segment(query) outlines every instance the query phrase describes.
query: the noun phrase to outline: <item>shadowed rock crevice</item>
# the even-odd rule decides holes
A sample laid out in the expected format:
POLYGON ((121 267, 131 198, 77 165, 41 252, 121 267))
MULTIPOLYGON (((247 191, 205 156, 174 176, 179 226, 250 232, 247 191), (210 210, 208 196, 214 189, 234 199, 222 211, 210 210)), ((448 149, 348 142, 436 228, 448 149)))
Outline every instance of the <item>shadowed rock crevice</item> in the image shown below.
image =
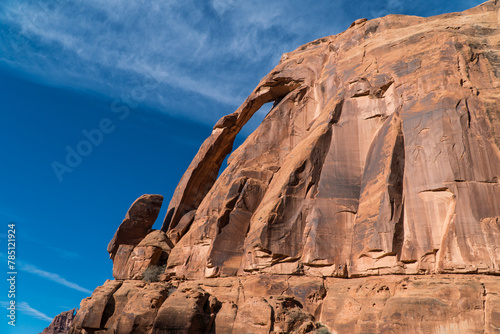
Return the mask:
POLYGON ((248 179, 246 178, 240 178, 235 181, 229 190, 228 194, 225 200, 224 209, 223 213, 219 218, 217 222, 218 234, 220 234, 223 228, 228 225, 229 221, 229 216, 235 207, 236 203, 240 197, 242 191, 248 179))
POLYGON ((114 296, 111 296, 107 303, 102 315, 101 322, 99 327, 100 329, 104 329, 106 324, 110 317, 114 314, 115 310, 115 300, 114 296))
POLYGON ((396 256, 398 261, 401 261, 401 257, 402 249, 405 237, 404 224, 404 203, 402 203, 401 206, 401 213, 399 219, 400 220, 397 220, 395 224, 395 228, 393 240, 393 246, 392 244, 393 251, 396 256))
POLYGON ((401 126, 400 126, 393 151, 389 178, 388 181, 388 191, 390 199, 391 209, 391 215, 390 219, 394 224, 394 232, 392 248, 393 253, 397 255, 398 260, 400 259, 404 238, 404 191, 403 191, 405 163, 405 151, 404 138, 401 126))

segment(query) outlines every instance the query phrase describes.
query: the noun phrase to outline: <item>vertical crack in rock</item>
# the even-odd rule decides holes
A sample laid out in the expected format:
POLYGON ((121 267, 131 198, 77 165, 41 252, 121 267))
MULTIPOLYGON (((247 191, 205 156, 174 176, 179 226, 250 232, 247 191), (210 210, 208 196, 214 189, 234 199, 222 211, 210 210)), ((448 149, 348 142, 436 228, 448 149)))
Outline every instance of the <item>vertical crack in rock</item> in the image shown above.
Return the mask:
POLYGON ((332 118, 331 119, 330 124, 337 124, 339 121, 342 114, 342 112, 344 104, 344 100, 342 97, 335 105, 332 118))
POLYGON ((274 330, 276 319, 276 313, 273 307, 271 307, 271 311, 270 324, 270 333, 274 332, 274 330))
POLYGON ((482 303, 483 319, 483 328, 486 332, 487 331, 486 324, 486 314, 487 310, 486 307, 487 297, 487 293, 486 288, 484 283, 481 283, 481 299, 482 303))
POLYGON ((398 260, 400 259, 404 238, 404 194, 403 190, 405 162, 405 152, 404 137, 401 124, 400 124, 398 133, 393 151, 391 166, 391 172, 388 181, 388 190, 390 198, 391 208, 391 215, 390 219, 394 224, 394 232, 392 248, 393 251, 396 255, 398 260))
POLYGON ((446 189, 437 189, 430 191, 421 192, 419 195, 432 209, 436 216, 436 221, 441 224, 440 228, 433 228, 433 239, 436 240, 439 238, 439 245, 434 244, 435 258, 435 265, 434 272, 442 272, 445 266, 444 262, 446 261, 447 253, 450 242, 453 242, 454 234, 452 230, 453 220, 453 216, 456 211, 456 197, 450 190, 445 188, 446 189))
POLYGON ((465 109, 466 111, 467 125, 469 129, 471 126, 471 113, 469 108, 468 101, 469 100, 465 99, 465 109))
POLYGON ((405 236, 404 223, 404 193, 403 189, 405 168, 405 140, 402 127, 402 120, 396 112, 386 119, 373 141, 367 156, 363 175, 359 209, 357 213, 354 228, 351 260, 352 264, 350 275, 356 276, 380 273, 378 268, 387 268, 387 270, 396 270, 397 262, 400 260, 405 236))
POLYGON ((105 328, 105 325, 111 316, 114 314, 115 310, 115 299, 113 295, 111 295, 106 305, 102 314, 102 316, 100 326, 101 329, 105 328))
POLYGON ((247 178, 243 177, 236 180, 230 188, 225 200, 224 209, 222 215, 218 218, 217 222, 218 234, 220 234, 223 228, 229 224, 229 216, 235 207, 236 204, 239 199, 243 189, 247 182, 247 178))
POLYGON ((122 281, 106 281, 103 286, 97 288, 90 297, 83 300, 80 305, 80 308, 75 317, 72 326, 71 332, 76 333, 81 333, 83 329, 89 332, 93 332, 102 328, 106 321, 103 322, 103 317, 106 318, 110 316, 109 311, 112 311, 108 308, 107 314, 105 311, 109 302, 113 298, 113 294, 122 286, 122 281))

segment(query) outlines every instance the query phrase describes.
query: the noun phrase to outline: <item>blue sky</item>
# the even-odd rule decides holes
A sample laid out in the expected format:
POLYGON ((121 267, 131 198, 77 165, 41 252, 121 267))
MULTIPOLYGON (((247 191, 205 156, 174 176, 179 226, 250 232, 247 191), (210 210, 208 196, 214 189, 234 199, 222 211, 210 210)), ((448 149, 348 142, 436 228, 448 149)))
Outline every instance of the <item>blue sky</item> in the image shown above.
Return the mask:
MULTIPOLYGON (((0 333, 38 333, 49 324, 51 318, 63 311, 76 307, 96 287, 112 276, 106 247, 133 200, 145 193, 158 193, 165 197, 162 219, 177 182, 218 118, 235 110, 258 83, 278 62, 282 53, 291 51, 309 41, 343 31, 356 19, 363 17, 370 19, 392 13, 427 16, 470 8, 482 2, 470 0, 446 1, 411 1, 395 0, 373 1, 244 1, 222 0, 202 1, 50 0, 46 1, 4 0, 0 3, 0 145, 3 158, 0 164, 0 262, 7 273, 7 223, 16 222, 17 241, 17 325, 14 329, 6 324, 7 283, 2 279, 0 299, 1 313, 0 333), (79 159, 67 156, 73 150, 83 152, 79 159), (84 143, 89 135, 95 141, 89 146, 84 143)), ((238 138, 239 144, 264 117, 266 110, 261 110, 238 138)), ((162 226, 160 218, 154 228, 162 226)))

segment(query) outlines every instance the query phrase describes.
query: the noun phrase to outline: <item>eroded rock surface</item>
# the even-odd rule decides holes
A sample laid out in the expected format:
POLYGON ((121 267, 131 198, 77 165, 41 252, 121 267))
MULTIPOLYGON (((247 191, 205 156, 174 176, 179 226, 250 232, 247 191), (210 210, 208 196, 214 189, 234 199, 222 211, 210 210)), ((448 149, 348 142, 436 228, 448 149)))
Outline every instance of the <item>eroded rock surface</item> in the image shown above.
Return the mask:
POLYGON ((105 295, 100 290, 84 303, 79 313, 89 315, 88 303, 94 303, 98 306, 92 310, 94 317, 76 316, 71 333, 268 333, 495 333, 499 331, 500 317, 498 306, 500 302, 500 289, 497 276, 450 274, 436 276, 426 275, 392 275, 346 279, 332 277, 321 279, 291 276, 274 276, 266 274, 251 277, 206 279, 193 281, 182 281, 174 280, 149 284, 135 280, 126 280, 117 285, 105 284, 113 294, 105 295))
POLYGON ((491 1, 465 12, 424 18, 393 15, 369 21, 359 19, 345 32, 309 43, 284 56, 278 66, 266 76, 238 110, 218 122, 211 137, 205 142, 175 192, 163 228, 176 244, 169 257, 167 273, 188 278, 218 277, 262 273, 347 277, 386 274, 475 273, 500 274, 499 232, 500 202, 500 141, 498 101, 500 94, 500 33, 498 21, 499 4, 491 1), (234 135, 263 103, 274 101, 274 106, 257 130, 229 157, 228 166, 218 179, 213 178, 234 139, 234 135))
POLYGON ((163 198, 161 195, 151 195, 145 194, 139 198, 133 203, 121 225, 118 228, 113 238, 108 245, 108 251, 113 262, 113 277, 116 279, 143 279, 145 271, 149 268, 157 267, 166 263, 173 244, 164 232, 151 229, 160 211, 163 198))
POLYGON ((41 334, 68 334, 71 325, 72 325, 75 316, 76 308, 71 310, 67 311, 61 313, 55 317, 50 325, 46 328, 45 328, 41 334))
POLYGON ((161 232, 150 230, 161 206, 161 198, 146 194, 134 203, 108 248, 114 263, 114 281, 108 281, 82 302, 71 329, 73 334, 99 333, 500 333, 500 132, 500 3, 489 1, 468 11, 426 18, 391 15, 374 20, 358 19, 347 31, 311 42, 286 55, 235 112, 220 119, 184 174, 170 202, 161 232), (228 167, 217 177, 222 162, 231 151, 235 137, 252 115, 267 101, 275 104, 257 130, 228 157, 228 167))
POLYGON ((128 211, 124 220, 117 230, 113 238, 108 245, 108 251, 111 259, 114 259, 120 245, 137 245, 150 231, 160 211, 163 200, 163 196, 159 195, 152 195, 146 194, 137 199, 131 206, 128 211))

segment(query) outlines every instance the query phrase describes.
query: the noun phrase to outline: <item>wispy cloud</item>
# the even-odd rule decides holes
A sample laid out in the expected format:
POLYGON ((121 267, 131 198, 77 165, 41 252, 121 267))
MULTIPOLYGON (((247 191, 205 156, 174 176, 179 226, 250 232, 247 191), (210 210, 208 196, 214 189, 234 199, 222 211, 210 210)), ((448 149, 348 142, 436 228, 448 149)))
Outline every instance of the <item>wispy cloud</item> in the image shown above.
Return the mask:
POLYGON ((399 13, 403 12, 404 8, 404 4, 403 0, 387 0, 385 1, 381 1, 373 3, 373 7, 370 11, 370 18, 375 18, 387 15, 393 13, 391 14, 399 13))
POLYGON ((22 271, 33 274, 38 276, 49 280, 55 283, 60 284, 67 287, 87 294, 91 294, 93 292, 85 288, 84 288, 77 284, 69 281, 57 274, 42 270, 37 267, 33 265, 23 263, 19 263, 19 269, 22 271))
MULTIPOLYGON (((75 283, 69 281, 58 274, 46 271, 41 269, 34 265, 21 261, 17 261, 17 267, 19 271, 30 273, 53 282, 67 287, 91 295, 92 291, 81 286, 75 283)), ((0 259, 7 259, 6 253, 0 253, 0 259)))
POLYGON ((0 61, 35 75, 46 83, 96 90, 105 94, 117 96, 125 94, 145 78, 158 73, 169 73, 156 94, 151 94, 146 102, 161 107, 168 112, 212 120, 221 115, 216 111, 199 109, 206 101, 233 108, 239 105, 263 76, 277 64, 282 53, 287 52, 312 39, 339 32, 343 24, 331 18, 341 14, 340 3, 323 1, 320 6, 305 6, 298 0, 283 2, 228 0, 199 1, 193 0, 159 1, 95 0, 76 0, 72 1, 52 0, 44 2, 25 0, 5 0, 0 6, 0 42, 5 46, 0 61))
POLYGON ((33 308, 26 302, 19 302, 18 305, 18 309, 23 313, 32 317, 49 322, 52 322, 52 318, 51 318, 45 314, 33 308))
MULTIPOLYGON (((42 312, 33 308, 26 302, 17 302, 16 305, 17 309, 21 312, 31 317, 41 320, 49 322, 52 322, 52 318, 51 318, 42 312)), ((4 301, 0 301, 0 307, 5 308, 9 306, 9 303, 4 301)))
POLYGON ((241 103, 263 76, 277 64, 282 53, 291 51, 302 44, 323 36, 335 34, 347 28, 351 22, 360 17, 372 18, 392 13, 432 15, 447 11, 461 10, 483 1, 477 0, 437 1, 425 0, 414 2, 399 0, 370 1, 322 0, 305 3, 300 0, 253 1, 235 0, 173 0, 169 1, 87 0, 49 0, 45 1, 25 0, 3 0, 0 4, 0 62, 25 72, 47 84, 92 90, 112 97, 122 97, 151 76, 161 76, 165 79, 143 102, 149 106, 180 116, 189 117, 211 122, 224 112, 231 111, 241 103))

